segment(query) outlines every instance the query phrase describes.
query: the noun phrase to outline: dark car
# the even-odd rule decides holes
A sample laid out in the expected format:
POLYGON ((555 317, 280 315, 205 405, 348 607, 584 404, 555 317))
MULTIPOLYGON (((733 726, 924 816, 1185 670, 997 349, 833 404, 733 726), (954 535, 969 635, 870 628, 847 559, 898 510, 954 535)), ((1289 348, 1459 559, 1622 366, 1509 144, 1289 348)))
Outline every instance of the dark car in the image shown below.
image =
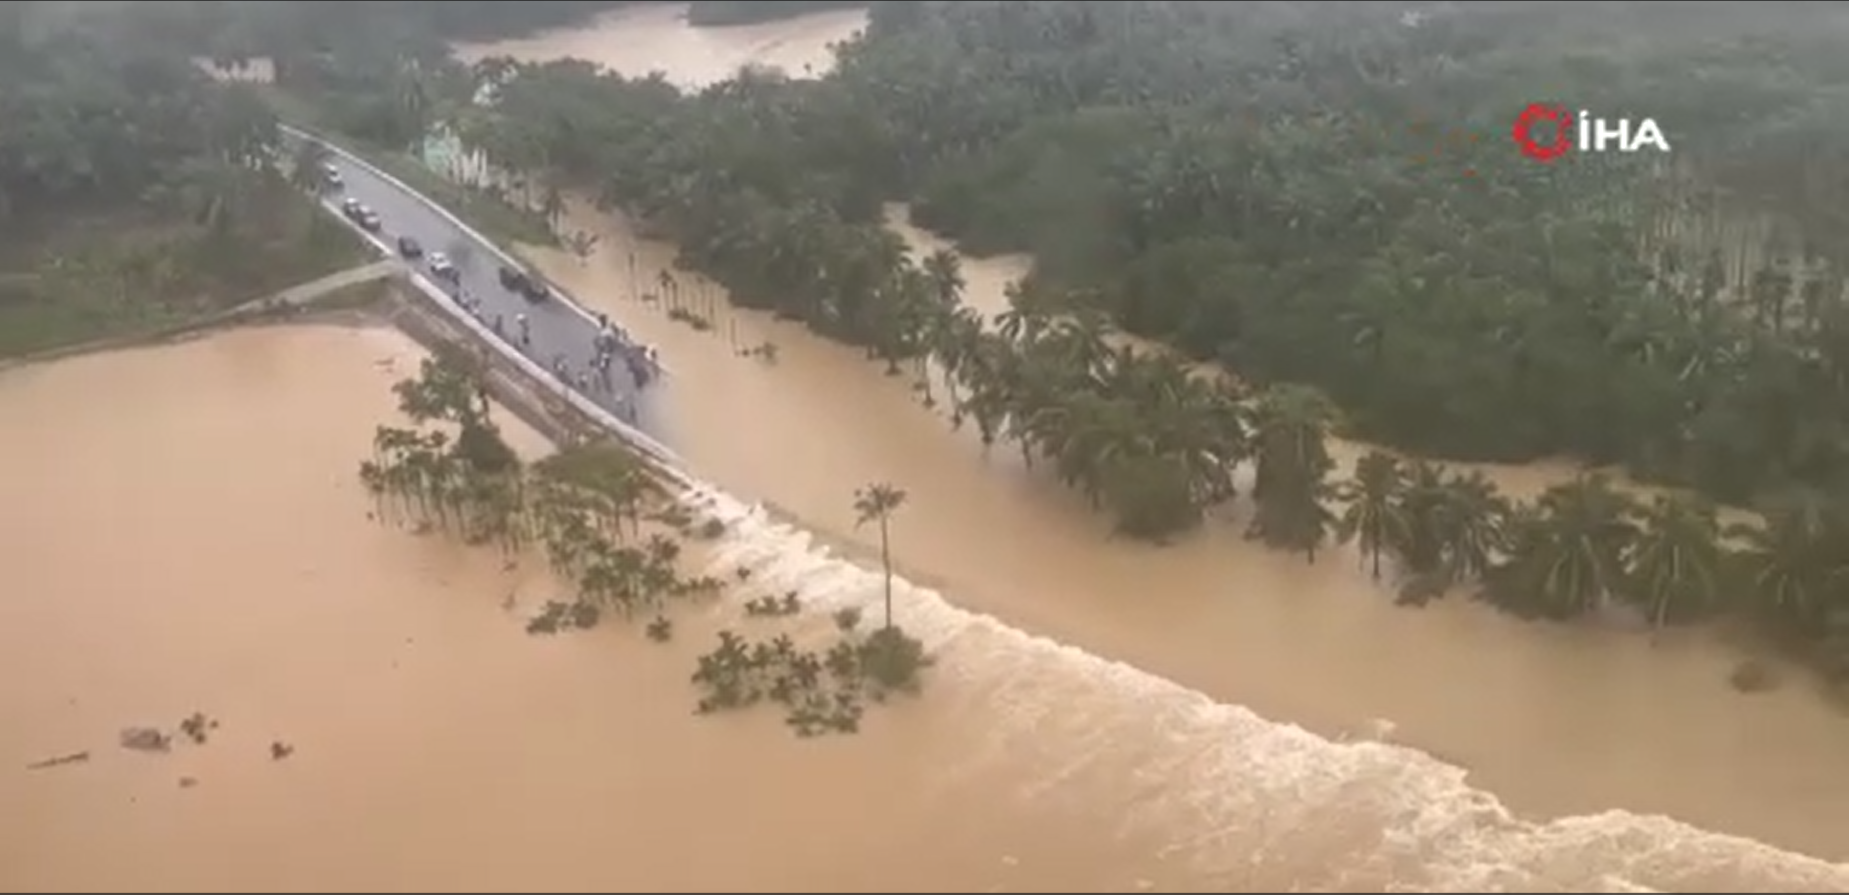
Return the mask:
POLYGON ((499 271, 499 281, 504 288, 517 293, 534 302, 546 301, 552 294, 547 285, 536 276, 509 266, 502 266, 499 271))
POLYGON ((401 256, 408 259, 415 259, 421 257, 424 252, 423 247, 411 236, 400 236, 397 240, 397 247, 401 256))
POLYGON ((342 202, 342 209, 344 214, 367 231, 376 232, 380 230, 382 223, 377 213, 355 199, 349 197, 342 202))

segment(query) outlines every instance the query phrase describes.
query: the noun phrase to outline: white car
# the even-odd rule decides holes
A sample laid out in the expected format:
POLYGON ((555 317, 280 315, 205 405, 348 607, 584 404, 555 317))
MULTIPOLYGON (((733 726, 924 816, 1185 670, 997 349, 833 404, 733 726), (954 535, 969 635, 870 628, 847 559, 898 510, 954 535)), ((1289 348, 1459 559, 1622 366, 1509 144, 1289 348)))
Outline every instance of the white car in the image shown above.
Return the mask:
POLYGON ((339 187, 343 185, 344 181, 343 177, 339 169, 332 161, 322 163, 322 174, 325 182, 329 185, 335 187, 339 187))
POLYGON ((460 278, 460 273, 448 256, 441 252, 430 252, 427 256, 427 265, 432 274, 438 278, 454 282, 460 278))

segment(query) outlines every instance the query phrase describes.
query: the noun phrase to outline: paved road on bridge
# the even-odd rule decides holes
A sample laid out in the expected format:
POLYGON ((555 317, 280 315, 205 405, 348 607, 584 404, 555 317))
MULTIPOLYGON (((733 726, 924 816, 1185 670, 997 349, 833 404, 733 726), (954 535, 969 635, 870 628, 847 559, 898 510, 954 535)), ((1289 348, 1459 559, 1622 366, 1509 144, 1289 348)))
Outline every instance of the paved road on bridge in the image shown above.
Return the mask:
MULTIPOLYGON (((379 215, 382 230, 373 236, 387 252, 396 254, 398 237, 410 236, 427 252, 444 252, 461 274, 455 285, 424 274, 456 300, 463 296, 479 304, 479 319, 491 327, 498 318, 506 342, 549 371, 562 360, 574 384, 585 373, 590 385, 577 390, 595 403, 648 434, 658 431, 649 391, 639 385, 619 354, 605 379, 591 369, 599 326, 589 315, 570 305, 557 287, 549 285, 555 296, 537 303, 501 285, 499 269, 509 263, 493 245, 476 238, 435 209, 433 203, 335 152, 328 159, 341 175, 341 185, 323 196, 335 214, 342 199, 354 198, 379 215), (517 321, 522 314, 527 318, 531 340, 521 343, 517 321)), ((406 261, 412 267, 423 269, 424 261, 406 261)))

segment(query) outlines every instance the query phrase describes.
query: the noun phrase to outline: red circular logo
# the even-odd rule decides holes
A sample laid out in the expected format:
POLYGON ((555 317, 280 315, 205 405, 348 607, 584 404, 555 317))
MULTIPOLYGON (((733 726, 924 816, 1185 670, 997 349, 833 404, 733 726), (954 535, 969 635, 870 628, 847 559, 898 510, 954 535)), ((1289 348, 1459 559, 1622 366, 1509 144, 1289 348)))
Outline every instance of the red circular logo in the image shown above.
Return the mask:
POLYGON ((1511 136, 1523 155, 1540 162, 1549 162, 1566 154, 1572 147, 1572 136, 1576 121, 1574 114, 1561 107, 1535 103, 1527 106, 1516 119, 1511 130, 1511 136), (1545 126, 1548 122, 1553 125, 1552 141, 1543 142, 1536 135, 1537 126, 1541 127, 1540 137, 1547 137, 1545 126))

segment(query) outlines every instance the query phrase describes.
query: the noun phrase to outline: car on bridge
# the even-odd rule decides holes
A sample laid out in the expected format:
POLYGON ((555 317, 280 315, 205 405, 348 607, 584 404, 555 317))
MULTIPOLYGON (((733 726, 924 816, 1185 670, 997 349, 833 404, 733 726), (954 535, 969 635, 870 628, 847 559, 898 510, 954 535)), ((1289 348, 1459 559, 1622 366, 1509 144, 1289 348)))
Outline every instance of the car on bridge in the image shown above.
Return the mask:
POLYGON ((416 259, 422 257, 424 253, 423 247, 415 238, 406 235, 398 237, 396 243, 399 254, 406 259, 416 259))
POLYGON ((439 252, 430 252, 427 256, 427 266, 434 277, 456 285, 461 280, 461 274, 459 270, 446 254, 439 252))
POLYGON ((369 232, 379 232, 382 226, 382 222, 378 214, 362 203, 351 197, 347 197, 341 204, 343 214, 369 232))
POLYGON ((498 279, 503 287, 522 296, 532 302, 541 302, 551 298, 551 291, 545 282, 536 276, 510 266, 501 266, 498 279))
POLYGON ((324 161, 322 165, 322 174, 324 182, 330 187, 336 189, 341 188, 344 184, 343 176, 337 165, 331 161, 324 161))

